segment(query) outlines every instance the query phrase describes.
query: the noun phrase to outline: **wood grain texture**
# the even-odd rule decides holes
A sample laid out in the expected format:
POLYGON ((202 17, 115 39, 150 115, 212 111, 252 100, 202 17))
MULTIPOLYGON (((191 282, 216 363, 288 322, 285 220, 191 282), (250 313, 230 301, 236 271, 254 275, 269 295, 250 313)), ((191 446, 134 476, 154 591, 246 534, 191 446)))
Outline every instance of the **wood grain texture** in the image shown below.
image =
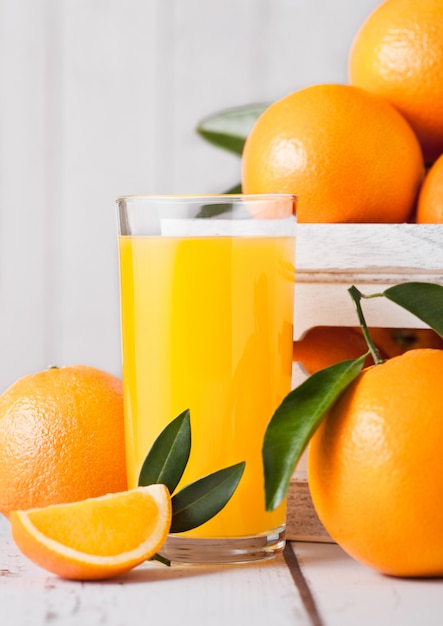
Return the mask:
POLYGON ((418 626, 422 624, 428 626, 442 626, 442 604, 443 582, 442 578, 432 579, 406 579, 384 576, 355 561, 336 544, 292 543, 293 547, 302 571, 313 592, 318 610, 326 626, 418 626))
POLYGON ((257 626, 269 626, 269 624, 310 626, 311 622, 283 557, 262 563, 239 566, 174 566, 170 568, 155 563, 146 563, 126 574, 106 581, 84 582, 63 580, 35 566, 19 553, 9 535, 8 523, 0 515, 0 600, 3 623, 18 626, 96 626, 127 626, 151 623, 173 626, 179 624, 201 626, 208 624, 217 626, 253 624, 257 626))
MULTIPOLYGON (((347 291, 351 285, 355 285, 365 294, 377 293, 399 282, 416 281, 443 283, 443 225, 391 224, 366 224, 298 225, 296 260, 294 338, 299 339, 309 328, 319 325, 332 325, 355 326, 358 322, 353 303, 347 291)), ((422 322, 390 301, 381 298, 364 301, 364 311, 369 326, 417 328, 424 327, 422 322)))
POLYGON ((441 277, 443 270, 443 231, 441 225, 391 224, 298 224, 298 241, 297 260, 298 280, 310 282, 321 280, 334 282, 337 275, 350 277, 357 275, 367 276, 370 281, 394 281, 399 276, 431 276, 435 274, 441 277))
POLYGON ((298 471, 294 476, 291 482, 288 493, 288 507, 286 525, 286 535, 288 540, 323 542, 332 542, 331 538, 321 523, 312 504, 306 472, 298 471))
POLYGON ((333 543, 290 542, 285 551, 285 558, 254 565, 211 567, 180 566, 169 569, 151 564, 143 565, 124 576, 102 582, 73 582, 62 580, 36 567, 20 554, 10 537, 7 520, 0 516, 0 603, 3 622, 15 626, 136 626, 145 622, 174 626, 178 624, 200 626, 241 626, 245 624, 289 626, 371 626, 416 625, 441 626, 442 579, 406 580, 383 576, 356 562, 333 543))
MULTIPOLYGON (((317 326, 358 326, 358 320, 353 303, 347 291, 352 284, 366 294, 378 293, 395 284, 407 281, 422 281, 443 284, 443 225, 392 224, 320 224, 316 225, 300 224, 297 233, 294 339, 300 339, 308 329, 317 326)), ((331 541, 315 513, 309 494, 305 454, 296 468, 288 494, 288 514, 287 525, 289 538, 312 541, 331 541)), ((411 314, 383 297, 362 302, 365 317, 368 325, 376 327, 423 328, 424 324, 411 314)), ((299 364, 294 364, 293 377, 293 388, 308 377, 299 364)))

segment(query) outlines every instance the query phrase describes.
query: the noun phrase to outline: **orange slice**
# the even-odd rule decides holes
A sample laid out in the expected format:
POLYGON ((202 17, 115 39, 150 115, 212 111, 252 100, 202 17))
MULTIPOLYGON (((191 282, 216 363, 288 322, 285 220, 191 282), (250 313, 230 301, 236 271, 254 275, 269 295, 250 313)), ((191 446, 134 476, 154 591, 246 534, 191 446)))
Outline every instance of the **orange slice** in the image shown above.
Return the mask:
POLYGON ((64 578, 75 579, 104 579, 126 572, 154 555, 164 542, 169 531, 171 520, 171 501, 168 489, 163 485, 151 485, 119 493, 111 494, 78 502, 11 512, 10 519, 12 536, 22 553, 37 565, 64 578))

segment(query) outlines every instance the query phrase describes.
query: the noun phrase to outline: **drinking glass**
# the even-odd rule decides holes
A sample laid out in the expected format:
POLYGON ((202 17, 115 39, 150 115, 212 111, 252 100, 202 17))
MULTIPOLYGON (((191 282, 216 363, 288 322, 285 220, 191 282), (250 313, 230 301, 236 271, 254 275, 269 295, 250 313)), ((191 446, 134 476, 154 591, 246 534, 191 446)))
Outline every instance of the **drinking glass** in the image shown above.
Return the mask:
POLYGON ((119 235, 123 376, 128 480, 130 488, 137 486, 139 473, 147 452, 164 427, 185 410, 189 409, 192 434, 190 458, 178 489, 210 473, 242 461, 246 462, 244 473, 235 492, 223 510, 210 520, 194 530, 170 535, 160 553, 172 561, 195 563, 221 563, 257 560, 277 555, 284 547, 286 502, 270 513, 265 510, 263 463, 261 453, 265 429, 273 413, 290 389, 292 363, 296 198, 290 194, 269 195, 165 196, 125 196, 117 199, 119 235))

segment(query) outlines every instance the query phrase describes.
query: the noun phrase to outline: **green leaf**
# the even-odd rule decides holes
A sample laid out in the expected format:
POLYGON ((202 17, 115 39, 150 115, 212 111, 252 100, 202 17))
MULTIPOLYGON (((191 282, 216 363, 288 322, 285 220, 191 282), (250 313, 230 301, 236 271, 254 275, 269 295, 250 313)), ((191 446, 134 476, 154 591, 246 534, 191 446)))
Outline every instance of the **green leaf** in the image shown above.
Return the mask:
POLYGON ((226 194, 231 194, 235 195, 242 194, 242 184, 240 183, 238 183, 224 192, 226 194))
MULTIPOLYGON (((232 212, 233 207, 232 203, 226 203, 220 202, 218 203, 211 203, 202 205, 199 212, 194 216, 197 218, 207 218, 216 217, 223 214, 232 212)), ((225 194, 232 195, 237 195, 242 193, 242 189, 241 182, 223 193, 225 194)))
POLYGON ((209 218, 218 216, 223 214, 232 212, 232 204, 228 203, 221 203, 211 203, 202 205, 199 211, 195 217, 198 218, 209 218))
POLYGON ((443 286, 434 283, 418 282, 408 282, 391 287, 384 291, 383 295, 390 300, 396 303, 416 316, 437 332, 443 338, 443 286))
POLYGON ((344 390, 359 375, 368 354, 363 354, 359 359, 343 361, 315 373, 287 395, 274 413, 267 427, 262 450, 264 467, 266 510, 273 510, 281 503, 285 496, 295 467, 306 446, 328 410, 344 390))
POLYGON ((145 486, 153 484, 165 484, 172 494, 181 478, 189 458, 191 445, 190 411, 186 410, 167 425, 154 442, 144 461, 140 472, 138 484, 141 486, 145 486))
POLYGON ((197 132, 206 140, 210 143, 218 147, 238 155, 242 154, 244 144, 249 133, 258 117, 270 104, 252 104, 224 110, 209 116, 202 120, 197 127, 197 132))
POLYGON ((188 485, 172 497, 172 519, 170 533, 176 533, 184 532, 201 525, 216 515, 226 504, 233 494, 244 472, 245 462, 241 462, 208 475, 188 485))

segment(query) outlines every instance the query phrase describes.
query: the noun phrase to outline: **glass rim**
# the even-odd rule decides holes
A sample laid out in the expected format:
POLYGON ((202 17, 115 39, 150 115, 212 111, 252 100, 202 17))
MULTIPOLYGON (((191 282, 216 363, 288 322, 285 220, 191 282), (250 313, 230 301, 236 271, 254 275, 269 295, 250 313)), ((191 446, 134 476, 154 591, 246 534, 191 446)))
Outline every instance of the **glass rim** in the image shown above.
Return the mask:
POLYGON ((202 202, 209 203, 221 200, 242 201, 246 200, 257 201, 284 200, 289 200, 296 201, 298 198, 297 194, 285 193, 252 193, 241 194, 236 193, 232 194, 226 193, 220 194, 132 194, 117 196, 116 203, 124 202, 128 200, 138 200, 162 202, 202 202))

